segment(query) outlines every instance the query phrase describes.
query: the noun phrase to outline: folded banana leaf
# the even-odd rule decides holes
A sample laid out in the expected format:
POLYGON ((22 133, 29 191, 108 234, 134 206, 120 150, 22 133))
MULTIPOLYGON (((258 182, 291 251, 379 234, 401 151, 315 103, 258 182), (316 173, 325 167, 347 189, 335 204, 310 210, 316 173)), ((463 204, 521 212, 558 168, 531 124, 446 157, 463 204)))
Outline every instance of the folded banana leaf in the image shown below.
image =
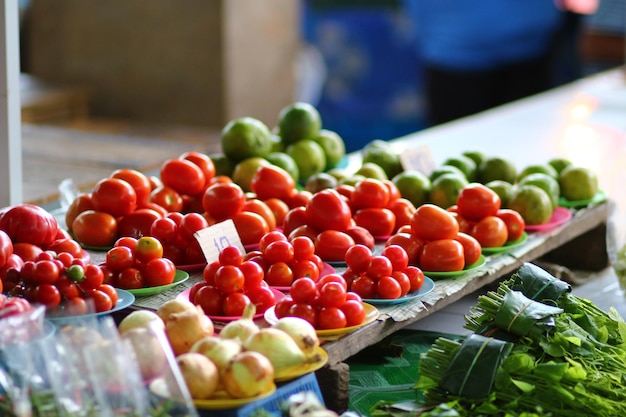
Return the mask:
POLYGON ((554 316, 563 312, 561 308, 555 307, 532 300, 519 291, 510 291, 505 294, 501 305, 494 318, 494 325, 516 335, 521 336, 538 337, 555 326, 554 316))
POLYGON ((512 281, 509 285, 512 290, 516 290, 521 292, 531 299, 545 302, 558 300, 562 295, 572 291, 571 285, 555 277, 543 269, 531 263, 524 263, 512 276, 512 281))

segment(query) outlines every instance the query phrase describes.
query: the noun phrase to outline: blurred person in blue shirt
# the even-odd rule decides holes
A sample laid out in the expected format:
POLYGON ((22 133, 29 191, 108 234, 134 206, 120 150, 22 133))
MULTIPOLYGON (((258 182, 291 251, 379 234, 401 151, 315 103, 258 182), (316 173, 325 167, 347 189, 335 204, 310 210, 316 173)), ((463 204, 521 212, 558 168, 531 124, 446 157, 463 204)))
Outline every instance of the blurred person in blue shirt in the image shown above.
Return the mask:
POLYGON ((434 125, 468 115, 543 91, 553 86, 553 57, 561 46, 558 41, 564 39, 563 32, 568 17, 552 0, 404 0, 407 11, 415 24, 417 48, 424 76, 428 123, 434 125))

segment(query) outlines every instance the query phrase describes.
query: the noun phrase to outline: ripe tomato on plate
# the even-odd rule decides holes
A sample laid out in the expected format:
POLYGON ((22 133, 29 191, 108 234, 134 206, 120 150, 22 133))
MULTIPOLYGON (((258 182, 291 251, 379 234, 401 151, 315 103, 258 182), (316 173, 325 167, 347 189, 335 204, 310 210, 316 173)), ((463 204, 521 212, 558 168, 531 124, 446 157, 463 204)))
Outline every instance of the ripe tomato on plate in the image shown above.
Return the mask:
POLYGON ((501 202, 499 195, 491 189, 480 183, 470 183, 461 190, 457 199, 457 208, 459 215, 468 220, 473 221, 478 221, 487 216, 494 216, 500 208, 501 202))
POLYGON ((441 239, 427 243, 423 249, 420 258, 420 266, 422 270, 433 272, 443 272, 460 271, 464 268, 465 264, 463 246, 459 241, 452 239, 441 239))

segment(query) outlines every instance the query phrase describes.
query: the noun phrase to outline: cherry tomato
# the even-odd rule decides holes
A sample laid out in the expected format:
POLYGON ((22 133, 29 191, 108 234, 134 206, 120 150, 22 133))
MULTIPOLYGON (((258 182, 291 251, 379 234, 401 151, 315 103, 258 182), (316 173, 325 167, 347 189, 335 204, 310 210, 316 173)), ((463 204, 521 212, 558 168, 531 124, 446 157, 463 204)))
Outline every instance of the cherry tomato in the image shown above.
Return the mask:
POLYGON ((476 223, 475 221, 471 221, 463 217, 457 212, 451 212, 454 217, 459 225, 459 232, 466 233, 470 233, 473 227, 476 223))
POLYGON ((147 208, 139 208, 131 213, 122 217, 118 221, 118 235, 123 236, 129 236, 137 238, 137 239, 143 236, 150 236, 151 225, 157 220, 163 217, 161 213, 155 210, 147 208))
POLYGON ((99 265, 92 264, 88 264, 83 267, 84 271, 84 280, 79 283, 80 287, 85 290, 97 289, 101 285, 103 284, 104 279, 104 275, 102 270, 99 265))
POLYGON ((459 241, 452 239, 441 239, 427 243, 423 249, 420 258, 420 268, 425 271, 442 272, 459 271, 463 269, 465 264, 463 246, 459 241))
POLYGON ((239 269, 240 269, 244 276, 244 288, 249 289, 259 287, 264 278, 264 271, 262 267, 257 263, 253 261, 244 261, 239 265, 239 269))
POLYGON ((198 213, 186 213, 182 218, 179 227, 179 233, 181 238, 186 241, 196 241, 195 237, 193 236, 196 232, 205 228, 209 226, 208 222, 203 216, 198 213))
MULTIPOLYGON (((14 243, 12 245, 13 254, 17 255, 24 261, 35 261, 38 257, 43 251, 39 246, 30 243, 22 242, 14 243)), ((7 258, 7 262, 11 256, 10 254, 7 258)))
POLYGON ((368 276, 376 281, 384 276, 390 275, 393 271, 393 266, 390 259, 385 256, 381 255, 373 255, 365 273, 368 276))
POLYGON ((365 246, 373 250, 375 246, 375 238, 369 230, 363 227, 355 225, 356 226, 352 226, 345 230, 345 233, 351 236, 355 242, 355 244, 360 244, 365 246))
POLYGON ((321 277, 316 283, 318 290, 325 284, 329 282, 333 282, 340 283, 344 288, 347 292, 348 287, 346 282, 344 278, 339 274, 335 273, 330 273, 332 274, 327 274, 321 277))
POLYGON ((480 243, 481 247, 501 247, 508 241, 508 232, 506 223, 501 218, 494 216, 486 216, 475 224, 470 234, 480 243))
POLYGON ((418 290, 422 287, 425 277, 423 271, 419 267, 410 265, 403 271, 409 279, 410 283, 410 288, 409 292, 413 292, 418 290))
POLYGON ((277 262, 270 265, 265 274, 265 280, 268 285, 272 286, 283 287, 287 287, 291 285, 294 279, 294 275, 293 272, 287 263, 283 262, 277 262))
POLYGON ((344 258, 347 265, 355 274, 360 274, 366 272, 371 260, 373 255, 371 249, 368 247, 360 244, 356 244, 347 250, 344 258))
POLYGON ((141 236, 137 241, 133 251, 133 254, 136 260, 144 264, 154 259, 162 258, 163 254, 163 246, 159 240, 151 236, 141 236))
POLYGON ((72 225, 74 220, 78 215, 84 211, 89 210, 94 210, 95 208, 92 201, 91 194, 84 193, 77 196, 70 204, 66 213, 65 218, 65 223, 67 227, 71 230, 72 225))
POLYGON ((345 303, 346 299, 346 288, 341 283, 337 282, 327 282, 322 285, 319 289, 319 302, 321 306, 328 307, 339 307, 345 303))
POLYGON ((390 198, 390 189, 383 181, 372 178, 367 178, 357 182, 351 195, 350 200, 350 205, 354 211, 365 208, 384 208, 389 204, 390 198))
POLYGON ((230 182, 231 183, 216 183, 207 188, 202 199, 204 210, 217 220, 229 218, 242 211, 246 200, 245 194, 243 190, 238 184, 230 182))
POLYGON ((164 185, 172 188, 180 194, 195 195, 204 191, 206 182, 207 181, 204 173, 200 167, 190 160, 184 159, 169 159, 162 164, 160 170, 160 178, 164 185))
POLYGON ((276 217, 275 217, 273 212, 261 199, 253 198, 249 199, 244 203, 243 210, 244 211, 252 212, 258 214, 265 219, 268 224, 269 230, 275 230, 277 225, 276 217))
POLYGON ((263 252, 265 259, 270 263, 282 262, 287 263, 291 262, 294 258, 294 248, 291 242, 284 240, 280 240, 278 241, 272 242, 267 246, 263 252))
POLYGON ((98 290, 103 292, 108 295, 111 300, 112 306, 113 307, 115 307, 117 303, 118 299, 118 294, 114 287, 111 285, 107 284, 103 284, 98 287, 98 290))
POLYGON ((49 260, 39 260, 34 264, 34 268, 32 280, 35 284, 55 284, 60 276, 60 269, 56 262, 49 260))
POLYGON ((404 296, 410 292, 411 287, 411 283, 409 277, 402 271, 397 270, 392 272, 391 277, 397 281, 400 285, 401 289, 401 293, 400 296, 404 296))
POLYGON ((72 230, 76 239, 81 243, 88 246, 99 247, 111 247, 117 238, 118 228, 117 220, 111 214, 102 211, 86 210, 77 216, 72 225, 72 230))
POLYGON ((376 286, 376 292, 379 297, 383 299, 395 299, 399 298, 402 294, 402 288, 400 284, 397 280, 390 276, 383 276, 377 281, 376 286))
POLYGON ((125 246, 117 246, 112 248, 107 251, 105 261, 106 265, 114 271, 119 272, 124 269, 132 267, 135 263, 135 258, 133 250, 125 246))
POLYGON ((48 283, 43 283, 38 285, 34 288, 33 297, 32 301, 46 306, 46 308, 50 309, 55 307, 59 305, 61 301, 61 294, 57 288, 57 287, 52 284, 48 283))
POLYGON ((184 204, 182 197, 174 188, 163 185, 152 190, 149 197, 149 201, 162 207, 168 212, 181 212, 184 204))
POLYGON ((409 262, 409 258, 407 252, 403 247, 399 245, 395 245, 391 244, 384 247, 381 254, 389 259, 392 265, 393 271, 402 271, 408 267, 409 262))
POLYGON ((349 235, 347 233, 336 230, 323 230, 317 237, 315 247, 315 252, 323 261, 344 261, 347 250, 351 247, 355 245, 354 239, 349 235))
POLYGON ((264 313, 268 309, 276 304, 276 298, 273 292, 269 287, 262 286, 259 286, 245 290, 245 293, 253 304, 255 304, 256 308, 256 312, 259 314, 264 313))
POLYGON ((276 220, 276 226, 282 228, 284 220, 286 215, 290 209, 286 202, 280 199, 276 198, 270 198, 263 200, 273 213, 276 220))
POLYGON ((193 284, 190 288, 188 296, 189 300, 189 301, 193 303, 193 301, 198 290, 203 287, 209 284, 205 283, 207 282, 201 281, 193 284))
POLYGON ((317 328, 317 311, 312 305, 304 303, 298 303, 294 302, 289 309, 288 316, 292 316, 299 317, 309 322, 313 327, 317 328))
POLYGON ((307 277, 302 277, 294 280, 290 288, 289 292, 292 298, 295 302, 304 303, 312 303, 316 296, 318 295, 317 290, 316 282, 312 279, 307 277))
POLYGON ((463 217, 471 221, 478 221, 487 216, 494 216, 500 208, 501 202, 499 195, 494 191, 488 187, 480 183, 470 183, 461 190, 457 199, 457 209, 459 214, 463 217))
POLYGON ((181 263, 185 265, 191 265, 202 264, 206 263, 206 261, 201 247, 198 241, 194 239, 194 240, 187 243, 182 254, 182 258, 181 263))
POLYGON ((353 185, 345 184, 341 184, 337 186, 336 185, 335 189, 338 193, 345 197, 349 202, 353 193, 355 188, 353 185))
POLYGON ((251 191, 255 193, 259 199, 278 198, 284 201, 288 199, 293 193, 295 189, 295 181, 287 171, 275 165, 268 165, 259 167, 252 177, 250 185, 251 191))
POLYGON ((223 315, 223 302, 224 294, 217 288, 209 284, 198 289, 193 300, 191 300, 194 304, 200 306, 206 315, 213 316, 219 316, 223 315))
POLYGON ((147 202, 151 191, 152 190, 149 178, 143 173, 133 169, 127 168, 123 168, 114 171, 110 176, 112 178, 117 178, 125 181, 129 183, 135 191, 137 204, 142 204, 147 202))
POLYGON ((523 218, 520 213, 514 210, 510 209, 500 209, 496 214, 497 217, 503 220, 507 227, 508 235, 508 242, 517 240, 523 236, 525 226, 525 222, 523 218))
POLYGON ((409 200, 405 198, 399 198, 392 201, 387 208, 393 212, 395 216, 395 228, 394 232, 398 230, 401 226, 410 225, 411 219, 416 210, 415 205, 409 200))
POLYGON ((133 212, 137 206, 137 195, 134 188, 127 182, 118 178, 106 178, 99 181, 94 187, 91 194, 93 204, 96 211, 102 211, 110 214, 116 217, 124 216, 133 212))
POLYGON ((238 267, 231 265, 222 265, 216 271, 214 279, 215 286, 221 291, 226 294, 238 291, 242 291, 244 287, 245 279, 244 275, 238 267))
POLYGON ((119 238, 118 238, 115 242, 113 246, 115 247, 119 246, 123 246, 127 247, 132 250, 134 250, 138 239, 134 237, 130 236, 124 236, 119 238))
POLYGON ((223 299, 223 305, 222 309, 225 316, 241 316, 247 304, 252 303, 248 296, 240 292, 234 292, 226 295, 223 299))
POLYGON ((473 236, 460 232, 455 239, 463 245, 464 256, 465 260, 465 267, 473 264, 478 261, 480 257, 482 252, 482 248, 479 242, 473 236))
POLYGON ((321 231, 329 230, 342 231, 348 228, 351 224, 352 216, 350 207, 343 196, 332 189, 324 189, 314 194, 306 205, 308 223, 317 229, 321 231))
POLYGON ((232 219, 236 228, 243 245, 248 245, 258 243, 263 236, 270 231, 269 226, 265 219, 256 213, 243 211, 233 215, 232 219))
POLYGON ((309 239, 314 245, 317 241, 317 237, 320 231, 309 225, 305 224, 295 228, 288 236, 288 240, 291 241, 297 237, 304 237, 309 239))
POLYGON ((300 226, 308 224, 308 217, 306 207, 301 206, 294 208, 290 209, 285 216, 282 227, 284 234, 288 236, 295 229, 300 226))
POLYGON ((459 226, 456 220, 452 214, 440 207, 433 204, 428 203, 422 205, 417 208, 411 220, 412 233, 419 238, 428 241, 432 241, 440 239, 453 239, 459 231, 459 226))
POLYGON ((172 243, 176 242, 179 235, 179 227, 173 219, 166 217, 155 220, 150 227, 149 235, 154 237, 158 239, 162 244, 172 243))
POLYGON ((280 300, 276 302, 275 309, 274 311, 277 318, 285 317, 289 315, 291 306, 295 304, 294 300, 292 299, 290 295, 286 295, 285 297, 280 300))
POLYGON ((288 200, 285 200, 290 208, 301 207, 305 207, 310 200, 313 195, 310 191, 304 190, 297 190, 296 188, 288 200))
POLYGON ((362 302, 354 299, 348 299, 340 308, 344 314, 346 319, 346 327, 349 327, 359 325, 365 320, 366 314, 365 309, 362 302))
POLYGON ((62 263, 63 269, 72 267, 72 261, 74 260, 74 256, 68 252, 60 252, 59 254, 58 252, 56 259, 62 263))
POLYGON ((346 317, 344 313, 340 308, 336 307, 324 307, 319 310, 317 317, 317 329, 322 330, 338 329, 346 327, 347 321, 346 317))
POLYGON ((289 265, 293 272, 295 278, 307 277, 311 279, 316 282, 319 278, 320 274, 320 270, 316 262, 310 259, 304 259, 300 260, 295 260, 289 265))
POLYGON ((119 272, 114 280, 115 287, 120 288, 126 290, 135 289, 139 289, 144 287, 144 281, 143 276, 141 272, 138 268, 133 267, 129 267, 124 269, 119 272))
POLYGON ((238 247, 232 245, 226 247, 222 249, 218 256, 219 263, 222 265, 227 265, 240 266, 243 261, 243 255, 238 247))
POLYGON ((144 287, 153 287, 167 285, 173 283, 176 275, 176 268, 173 262, 166 258, 156 258, 150 260, 143 266, 142 273, 144 280, 144 287))
POLYGON ((88 313, 88 307, 87 303, 84 298, 78 297, 74 297, 72 298, 67 298, 63 304, 64 313, 69 316, 80 316, 88 313))
POLYGON ((89 300, 93 300, 95 309, 97 313, 109 311, 114 307, 113 303, 111 299, 108 294, 100 290, 94 290, 88 294, 89 300))
POLYGON ((66 253, 71 254, 72 257, 79 258, 83 256, 83 249, 77 241, 73 239, 62 238, 55 240, 52 244, 47 247, 47 249, 56 252, 57 254, 66 253))
POLYGON ((296 260, 309 260, 315 253, 315 245, 313 240, 304 236, 295 236, 291 241, 294 250, 294 254, 293 258, 296 260))
POLYGON ((353 217, 356 224, 368 230, 374 237, 386 237, 392 234, 395 228, 395 221, 396 223, 395 215, 392 211, 386 208, 363 208, 356 211, 353 217))
POLYGON ((195 151, 189 151, 180 155, 178 159, 183 159, 188 160, 192 162, 198 166, 202 171, 204 175, 205 181, 205 188, 215 176, 216 170, 213 160, 207 155, 203 153, 195 151))
POLYGON ((264 252, 267 246, 271 243, 275 241, 287 241, 287 236, 280 231, 274 230, 263 235, 259 241, 259 251, 264 252))

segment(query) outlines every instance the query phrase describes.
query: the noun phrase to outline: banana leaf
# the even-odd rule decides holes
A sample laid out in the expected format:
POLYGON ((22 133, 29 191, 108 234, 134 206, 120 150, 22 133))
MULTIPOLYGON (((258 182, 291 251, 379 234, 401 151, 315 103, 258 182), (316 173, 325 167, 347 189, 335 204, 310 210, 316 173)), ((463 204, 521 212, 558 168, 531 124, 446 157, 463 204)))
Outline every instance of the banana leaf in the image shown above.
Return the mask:
POLYGON ((494 318, 494 325, 509 332, 520 336, 537 337, 544 334, 555 326, 554 316, 558 314, 563 313, 563 309, 538 302, 527 297, 519 291, 510 291, 505 294, 501 305, 494 318))
POLYGON ((464 341, 452 359, 440 382, 441 388, 453 395, 465 398, 486 398, 491 393, 497 371, 501 363, 511 350, 513 344, 496 339, 490 338, 475 334, 470 334, 464 341))
POLYGON ((562 295, 572 291, 571 285, 555 277, 543 269, 531 263, 524 263, 512 277, 511 289, 520 291, 528 297, 534 300, 540 300, 545 303, 558 300, 562 295))

